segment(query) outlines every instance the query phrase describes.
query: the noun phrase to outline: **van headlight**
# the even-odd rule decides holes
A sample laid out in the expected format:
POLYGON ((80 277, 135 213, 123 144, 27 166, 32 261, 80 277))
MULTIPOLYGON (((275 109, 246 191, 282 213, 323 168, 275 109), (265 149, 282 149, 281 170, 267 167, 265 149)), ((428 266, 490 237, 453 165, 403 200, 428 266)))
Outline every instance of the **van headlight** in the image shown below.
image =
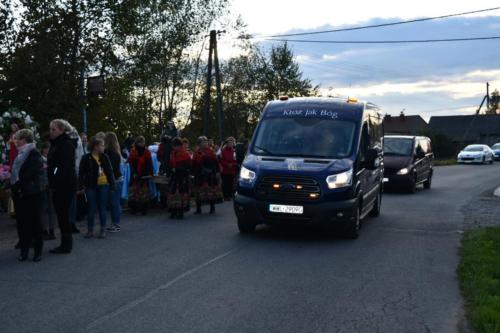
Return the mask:
POLYGON ((350 170, 337 174, 328 176, 326 179, 327 184, 329 189, 333 189, 345 187, 353 185, 352 184, 352 179, 353 171, 351 168, 350 170))
POLYGON ((252 171, 242 166, 240 171, 240 175, 239 177, 240 181, 241 181, 248 184, 252 184, 255 179, 256 175, 255 172, 252 171))
POLYGON ((397 172, 397 175, 404 175, 408 174, 409 171, 408 168, 404 168, 400 170, 397 172))

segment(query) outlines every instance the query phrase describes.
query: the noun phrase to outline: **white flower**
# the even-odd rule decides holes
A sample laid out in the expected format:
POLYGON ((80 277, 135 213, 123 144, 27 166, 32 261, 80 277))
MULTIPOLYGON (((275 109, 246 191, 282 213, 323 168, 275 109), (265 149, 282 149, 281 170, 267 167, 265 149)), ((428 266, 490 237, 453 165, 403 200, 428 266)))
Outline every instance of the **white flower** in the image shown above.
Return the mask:
POLYGON ((23 117, 27 117, 25 116, 27 115, 25 111, 22 111, 21 114, 23 117))
POLYGON ((25 119, 25 124, 28 125, 32 124, 33 122, 33 121, 29 115, 27 115, 25 119))
POLYGON ((12 115, 8 112, 5 112, 3 116, 5 118, 10 118, 11 116, 12 115))

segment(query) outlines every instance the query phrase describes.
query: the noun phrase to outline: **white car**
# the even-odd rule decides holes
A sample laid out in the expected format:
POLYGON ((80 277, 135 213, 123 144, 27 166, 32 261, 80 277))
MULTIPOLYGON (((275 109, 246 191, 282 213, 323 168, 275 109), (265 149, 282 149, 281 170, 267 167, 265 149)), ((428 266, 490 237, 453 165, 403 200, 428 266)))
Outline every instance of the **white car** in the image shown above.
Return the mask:
POLYGON ((488 163, 492 164, 494 160, 494 153, 490 147, 486 145, 478 144, 469 145, 462 150, 458 155, 457 159, 458 163, 483 163, 481 164, 488 163))
POLYGON ((494 156, 495 160, 500 160, 500 143, 497 143, 495 144, 490 148, 493 150, 494 153, 494 156))

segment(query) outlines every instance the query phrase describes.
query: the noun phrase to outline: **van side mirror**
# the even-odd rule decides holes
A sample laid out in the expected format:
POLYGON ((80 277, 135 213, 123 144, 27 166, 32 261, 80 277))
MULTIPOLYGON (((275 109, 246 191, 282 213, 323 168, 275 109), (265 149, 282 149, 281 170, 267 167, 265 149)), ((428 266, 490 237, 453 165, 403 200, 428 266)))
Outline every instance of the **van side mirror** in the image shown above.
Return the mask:
POLYGON ((417 149, 416 156, 419 160, 420 159, 424 158, 426 156, 425 152, 419 149, 418 151, 417 149))
POLYGON ((379 156, 379 152, 377 149, 371 148, 366 151, 365 159, 365 163, 364 167, 369 170, 375 170, 380 165, 379 156))

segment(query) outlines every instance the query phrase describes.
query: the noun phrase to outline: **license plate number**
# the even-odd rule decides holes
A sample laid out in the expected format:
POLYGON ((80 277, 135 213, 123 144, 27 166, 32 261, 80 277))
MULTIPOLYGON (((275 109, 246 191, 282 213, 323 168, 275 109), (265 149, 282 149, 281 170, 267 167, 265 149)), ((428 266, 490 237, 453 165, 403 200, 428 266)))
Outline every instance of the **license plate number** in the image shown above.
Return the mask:
POLYGON ((297 215, 303 214, 303 206, 299 206, 281 205, 277 205, 271 204, 269 207, 269 211, 273 213, 277 213, 294 214, 299 214, 297 215))

